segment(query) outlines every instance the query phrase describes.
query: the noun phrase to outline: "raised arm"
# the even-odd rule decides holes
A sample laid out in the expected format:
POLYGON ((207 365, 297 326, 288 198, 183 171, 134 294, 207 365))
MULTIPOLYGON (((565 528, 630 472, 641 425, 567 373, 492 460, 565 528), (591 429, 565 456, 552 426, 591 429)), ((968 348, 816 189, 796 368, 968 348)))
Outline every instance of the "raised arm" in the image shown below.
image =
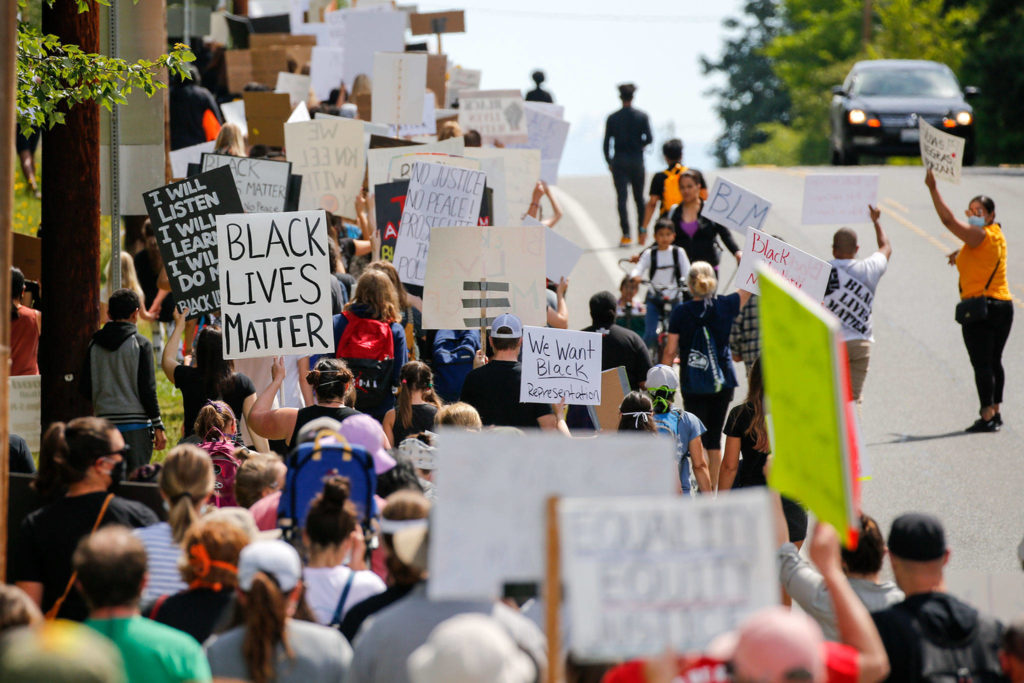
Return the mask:
POLYGON ((273 402, 280 389, 285 377, 284 361, 282 357, 277 357, 273 359, 272 370, 272 380, 266 389, 259 394, 247 417, 249 427, 251 431, 268 439, 289 439, 294 429, 298 410, 291 408, 273 408, 273 402))
POLYGON ((877 207, 869 206, 869 214, 872 221, 876 236, 878 251, 884 255, 887 261, 891 258, 892 250, 891 244, 886 234, 879 221, 880 215, 880 211, 877 207))
POLYGON ((957 219, 942 197, 937 188, 936 180, 930 168, 926 171, 925 183, 929 190, 934 207, 940 220, 949 231, 970 247, 976 247, 984 240, 985 234, 984 228, 979 226, 972 226, 957 219))
POLYGON ((161 361, 161 367, 168 380, 174 383, 174 373, 178 363, 176 359, 177 353, 180 348, 185 326, 185 320, 187 315, 188 309, 186 308, 180 311, 175 306, 174 313, 174 326, 172 332, 167 341, 162 352, 161 361))
POLYGON ((552 229, 561 219, 563 217, 563 213, 559 204, 554 196, 551 192, 549 187, 546 182, 540 181, 543 187, 544 193, 551 205, 552 211, 552 216, 542 221, 545 226, 552 229))

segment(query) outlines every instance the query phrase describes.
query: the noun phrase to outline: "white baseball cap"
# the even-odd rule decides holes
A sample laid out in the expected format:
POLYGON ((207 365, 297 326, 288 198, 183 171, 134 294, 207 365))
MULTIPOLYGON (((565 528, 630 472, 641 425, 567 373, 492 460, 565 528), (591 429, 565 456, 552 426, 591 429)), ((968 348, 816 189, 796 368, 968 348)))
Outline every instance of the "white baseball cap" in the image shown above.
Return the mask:
POLYGON ((407 661, 408 676, 413 683, 475 683, 481 681, 500 683, 529 683, 537 678, 537 668, 532 659, 518 647, 508 632, 491 616, 475 613, 466 613, 451 617, 434 628, 426 642, 411 653, 407 661))
POLYGON ((436 448, 429 445, 417 438, 410 437, 403 440, 399 445, 397 451, 397 456, 399 460, 404 460, 412 463, 414 467, 423 470, 432 470, 436 469, 436 448))
POLYGON ((668 366, 660 364, 652 367, 647 373, 645 385, 648 391, 663 387, 674 391, 678 389, 679 384, 677 374, 668 366))
POLYGON ((500 338, 517 339, 523 337, 523 327, 520 319, 516 316, 508 313, 504 313, 496 317, 491 327, 491 338, 500 338), (511 332, 501 333, 497 332, 502 328, 508 328, 511 332))
POLYGON ((262 572, 273 577, 282 591, 289 592, 295 588, 302 576, 302 563, 298 552, 289 544, 280 540, 266 540, 250 543, 241 550, 238 563, 238 586, 244 591, 249 591, 252 587, 254 575, 258 572, 262 572))

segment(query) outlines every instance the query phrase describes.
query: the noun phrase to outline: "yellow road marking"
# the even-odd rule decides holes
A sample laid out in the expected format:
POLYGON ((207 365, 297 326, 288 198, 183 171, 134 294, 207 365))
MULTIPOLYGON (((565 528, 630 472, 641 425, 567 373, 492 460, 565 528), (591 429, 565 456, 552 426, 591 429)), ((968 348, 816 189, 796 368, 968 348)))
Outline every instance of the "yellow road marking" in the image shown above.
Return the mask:
POLYGON ((948 254, 951 247, 947 244, 942 242, 934 236, 930 234, 903 216, 900 215, 887 206, 881 206, 880 211, 921 237, 925 239, 944 254, 948 254))
POLYGON ((882 202, 886 203, 892 207, 905 214, 909 213, 909 209, 890 197, 887 197, 882 200, 882 202))

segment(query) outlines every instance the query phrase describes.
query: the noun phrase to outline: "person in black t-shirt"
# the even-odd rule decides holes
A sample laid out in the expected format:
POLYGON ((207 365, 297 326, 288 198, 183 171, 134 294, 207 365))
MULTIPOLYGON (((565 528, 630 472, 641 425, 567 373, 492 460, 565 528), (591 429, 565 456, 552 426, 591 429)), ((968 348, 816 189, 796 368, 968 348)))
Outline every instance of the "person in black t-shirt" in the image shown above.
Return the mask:
POLYGON ((618 86, 622 107, 607 118, 603 146, 604 157, 612 173, 616 191, 618 212, 622 234, 619 246, 626 246, 632 243, 627 208, 627 193, 631 186, 636 209, 638 222, 642 220, 644 213, 643 187, 645 176, 643 150, 653 139, 647 114, 631 107, 636 87, 632 82, 618 86), (614 139, 614 155, 611 144, 614 139))
POLYGON ((346 397, 353 375, 343 360, 321 356, 314 369, 307 373, 306 380, 312 387, 316 403, 300 409, 285 407, 273 408, 273 402, 284 380, 286 371, 283 357, 275 357, 271 370, 271 384, 260 394, 253 407, 249 419, 249 429, 269 439, 287 440, 288 446, 294 446, 298 441, 298 434, 305 424, 322 417, 328 417, 341 422, 347 418, 360 412, 346 405, 346 397))
POLYGON ((592 296, 589 303, 592 321, 592 325, 584 329, 585 332, 598 332, 602 334, 602 371, 621 366, 625 367, 631 390, 637 390, 641 388, 652 365, 650 353, 642 338, 635 332, 619 325, 615 324, 617 301, 615 295, 607 291, 602 291, 592 296))
MULTIPOLYGON (((515 315, 502 314, 495 319, 491 327, 490 342, 494 355, 490 362, 474 369, 467 376, 461 392, 461 401, 470 404, 477 410, 484 426, 506 426, 524 428, 557 429, 568 435, 568 429, 560 416, 556 417, 550 404, 524 403, 519 402, 522 368, 518 360, 522 343, 523 325, 515 315)), ((485 359, 482 350, 477 352, 477 364, 485 359)))
POLYGON ((553 96, 542 88, 542 85, 545 80, 545 76, 544 72, 540 70, 536 70, 530 75, 535 84, 535 88, 525 95, 525 101, 550 103, 554 103, 553 96))
POLYGON ((65 424, 58 421, 47 430, 41 448, 39 474, 33 486, 49 504, 27 516, 18 529, 13 547, 9 578, 35 601, 44 612, 54 611, 57 617, 80 621, 88 617, 88 610, 80 594, 70 584, 72 573, 71 558, 80 539, 102 525, 117 524, 135 528, 152 525, 159 521, 155 513, 143 504, 117 497, 106 491, 124 477, 126 446, 120 433, 109 421, 93 417, 80 417, 65 424))

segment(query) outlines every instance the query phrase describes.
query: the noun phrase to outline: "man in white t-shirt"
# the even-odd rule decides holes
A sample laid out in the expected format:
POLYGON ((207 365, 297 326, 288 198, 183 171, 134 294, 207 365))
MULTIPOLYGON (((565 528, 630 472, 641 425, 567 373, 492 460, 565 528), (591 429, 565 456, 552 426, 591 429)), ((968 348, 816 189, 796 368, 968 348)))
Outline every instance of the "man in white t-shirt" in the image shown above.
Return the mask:
POLYGON ((869 206, 869 212, 875 231, 878 250, 865 260, 855 260, 859 248, 856 231, 845 227, 838 230, 833 237, 833 266, 823 303, 840 320, 846 346, 853 399, 859 404, 868 368, 872 339, 872 307, 877 285, 885 271, 892 253, 892 247, 879 221, 880 212, 877 208, 869 206))

